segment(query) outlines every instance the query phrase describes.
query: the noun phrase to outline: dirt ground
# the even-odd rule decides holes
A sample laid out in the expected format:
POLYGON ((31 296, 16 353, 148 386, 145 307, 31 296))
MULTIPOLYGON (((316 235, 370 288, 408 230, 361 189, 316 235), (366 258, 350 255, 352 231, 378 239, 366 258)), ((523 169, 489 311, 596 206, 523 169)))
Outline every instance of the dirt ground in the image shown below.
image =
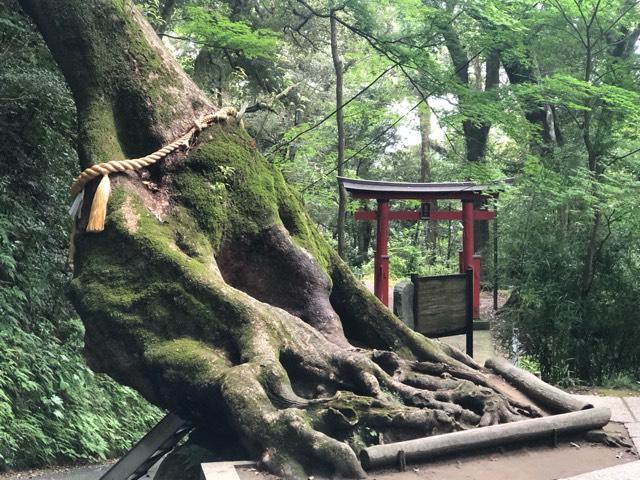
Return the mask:
MULTIPOLYGON (((558 447, 554 447, 548 442, 529 443, 516 446, 479 451, 472 454, 438 458, 433 461, 415 464, 408 464, 406 471, 401 472, 396 469, 381 470, 368 472, 368 480, 416 480, 421 479, 442 480, 553 480, 588 472, 632 461, 638 460, 637 452, 631 449, 618 447, 609 447, 588 442, 578 437, 560 439, 558 447)), ((254 468, 245 467, 236 469, 241 480, 277 480, 275 476, 259 472, 254 468)), ((623 425, 611 423, 606 429, 622 433, 625 432, 623 425)), ((327 480, 323 477, 316 476, 313 480, 327 480)))
POLYGON ((116 460, 110 460, 99 464, 59 466, 43 469, 38 469, 0 473, 0 480, 72 480, 90 480, 97 479, 109 469, 116 460))

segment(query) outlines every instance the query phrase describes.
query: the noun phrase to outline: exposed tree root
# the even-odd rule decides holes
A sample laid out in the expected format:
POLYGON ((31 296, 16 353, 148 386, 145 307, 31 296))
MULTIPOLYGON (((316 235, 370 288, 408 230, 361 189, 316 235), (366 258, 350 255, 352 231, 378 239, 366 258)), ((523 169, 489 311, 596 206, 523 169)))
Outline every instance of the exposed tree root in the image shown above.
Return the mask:
MULTIPOLYGON (((507 422, 536 414, 535 407, 512 402, 493 388, 490 379, 470 361, 462 362, 439 349, 438 344, 407 330, 392 316, 392 328, 397 328, 397 342, 397 351, 354 347, 326 336, 304 320, 280 308, 262 302, 226 283, 218 272, 206 242, 186 250, 177 247, 174 234, 190 223, 183 214, 162 224, 145 213, 139 199, 126 186, 106 233, 79 242, 80 252, 92 252, 80 259, 75 289, 78 308, 84 317, 93 319, 87 325, 87 337, 104 342, 93 357, 93 366, 131 385, 162 406, 205 425, 222 414, 238 434, 244 446, 270 470, 286 478, 305 478, 311 472, 319 470, 354 479, 365 475, 355 454, 362 446, 507 422), (128 247, 117 258, 109 252, 114 244, 128 247), (130 298, 119 294, 134 285, 137 291, 130 298), (101 257, 109 260, 109 268, 99 264, 101 257), (114 338, 114 328, 122 334, 114 338)), ((383 310, 378 316, 388 318, 383 310)), ((466 360, 462 352, 455 355, 466 360)))

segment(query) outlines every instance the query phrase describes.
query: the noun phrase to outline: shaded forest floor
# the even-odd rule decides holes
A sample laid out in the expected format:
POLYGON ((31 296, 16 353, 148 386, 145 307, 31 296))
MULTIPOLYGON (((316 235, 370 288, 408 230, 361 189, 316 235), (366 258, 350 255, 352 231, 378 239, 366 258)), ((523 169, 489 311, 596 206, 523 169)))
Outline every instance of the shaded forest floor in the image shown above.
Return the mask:
MULTIPOLYGON (((588 442, 576 437, 562 438, 557 448, 552 446, 547 442, 530 443, 508 448, 479 451, 472 454, 446 457, 431 462, 408 465, 406 472, 400 472, 395 469, 380 470, 369 473, 369 480, 414 480, 427 478, 432 479, 463 480, 497 480, 501 479, 520 480, 554 480, 638 460, 637 451, 623 448, 614 448, 588 442)), ((250 468, 242 467, 237 469, 240 480, 277 480, 277 477, 257 471, 250 468)), ((610 423, 606 428, 624 433, 624 427, 618 423, 610 423)), ((314 480, 327 480, 316 476, 314 480)))
POLYGON ((72 466, 74 465, 64 466, 60 466, 43 469, 36 469, 21 471, 11 471, 0 475, 0 480, 25 480, 29 479, 50 480, 63 480, 90 480, 97 479, 108 470, 115 460, 106 462, 94 464, 72 466))

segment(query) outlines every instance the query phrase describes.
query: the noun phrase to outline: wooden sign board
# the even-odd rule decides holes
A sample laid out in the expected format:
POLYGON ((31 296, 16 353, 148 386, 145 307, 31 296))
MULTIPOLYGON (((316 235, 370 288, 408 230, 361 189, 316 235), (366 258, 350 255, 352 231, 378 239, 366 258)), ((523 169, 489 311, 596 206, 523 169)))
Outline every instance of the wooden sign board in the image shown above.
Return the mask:
POLYGON ((455 275, 449 275, 425 277, 412 276, 411 279, 414 285, 414 308, 415 330, 429 337, 439 337, 466 333, 469 324, 468 311, 468 299, 469 278, 468 274, 459 274, 455 275))

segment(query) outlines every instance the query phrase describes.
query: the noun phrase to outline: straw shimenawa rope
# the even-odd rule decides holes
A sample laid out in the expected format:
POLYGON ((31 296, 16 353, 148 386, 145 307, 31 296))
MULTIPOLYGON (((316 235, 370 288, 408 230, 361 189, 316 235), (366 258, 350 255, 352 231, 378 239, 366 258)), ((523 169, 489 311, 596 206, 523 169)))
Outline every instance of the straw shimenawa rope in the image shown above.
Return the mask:
POLYGON ((195 121, 193 127, 185 134, 173 142, 146 156, 139 158, 123 160, 117 160, 96 164, 84 170, 76 179, 71 188, 71 193, 75 198, 70 213, 74 221, 79 218, 84 197, 84 189, 87 183, 99 176, 103 177, 95 192, 86 229, 87 232, 100 232, 104 230, 107 205, 110 192, 109 174, 142 169, 157 162, 182 147, 189 148, 194 136, 213 123, 226 121, 231 117, 241 120, 242 112, 238 113, 234 107, 226 107, 215 113, 206 115, 195 121))

